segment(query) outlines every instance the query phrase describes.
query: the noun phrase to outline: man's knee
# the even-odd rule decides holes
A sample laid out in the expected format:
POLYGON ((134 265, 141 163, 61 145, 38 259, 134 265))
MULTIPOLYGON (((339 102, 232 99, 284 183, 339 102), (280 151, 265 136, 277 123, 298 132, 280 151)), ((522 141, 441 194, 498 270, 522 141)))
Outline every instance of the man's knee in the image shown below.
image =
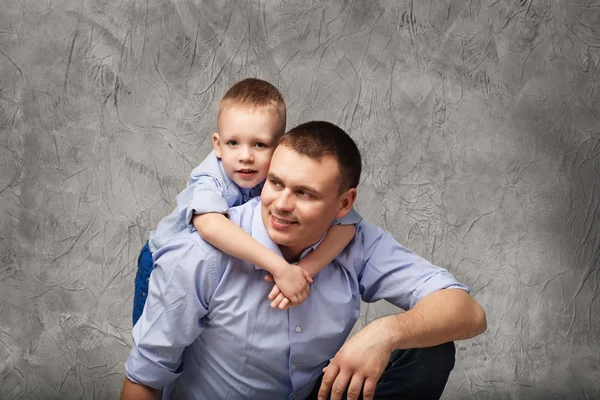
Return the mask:
POLYGON ((421 368, 429 370, 433 367, 437 370, 441 370, 449 372, 454 368, 455 362, 455 347, 453 342, 449 342, 440 345, 426 348, 403 350, 395 350, 390 357, 390 364, 388 367, 396 365, 396 366, 411 363, 416 363, 420 369, 421 368))
POLYGON ((454 367, 455 361, 455 349, 453 341, 440 345, 427 348, 403 350, 397 350, 392 353, 389 363, 377 386, 375 399, 397 398, 408 399, 439 399, 444 389, 450 373, 454 367))

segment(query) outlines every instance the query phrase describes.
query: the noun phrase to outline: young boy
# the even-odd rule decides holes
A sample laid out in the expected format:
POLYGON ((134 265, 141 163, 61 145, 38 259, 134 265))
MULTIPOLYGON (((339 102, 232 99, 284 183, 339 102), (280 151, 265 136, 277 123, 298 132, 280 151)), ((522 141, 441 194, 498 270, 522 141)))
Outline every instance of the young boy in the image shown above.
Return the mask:
POLYGON ((222 251, 255 265, 269 272, 276 283, 269 296, 272 301, 271 306, 283 309, 300 304, 305 300, 309 292, 308 285, 314 276, 338 255, 354 237, 355 225, 362 219, 354 211, 331 227, 321 245, 295 265, 290 265, 281 257, 258 242, 226 217, 227 210, 260 195, 268 170, 272 154, 281 135, 285 132, 286 118, 286 104, 280 92, 268 82, 257 79, 246 79, 237 83, 228 90, 220 102, 218 118, 218 132, 213 134, 212 140, 214 149, 200 165, 193 170, 187 186, 177 197, 177 208, 160 222, 139 255, 135 286, 133 325, 141 316, 147 295, 149 278, 153 268, 152 254, 167 243, 172 236, 185 229, 196 229, 203 239, 222 251))

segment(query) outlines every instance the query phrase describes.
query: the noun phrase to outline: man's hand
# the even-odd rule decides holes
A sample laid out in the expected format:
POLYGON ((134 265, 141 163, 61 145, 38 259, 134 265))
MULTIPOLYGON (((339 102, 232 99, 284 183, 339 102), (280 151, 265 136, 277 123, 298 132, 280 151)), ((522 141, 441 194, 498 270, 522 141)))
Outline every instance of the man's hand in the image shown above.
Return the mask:
POLYGON ((331 361, 328 366, 323 369, 324 374, 318 395, 318 400, 327 399, 327 395, 331 390, 331 400, 340 400, 344 392, 348 387, 347 400, 357 400, 362 390, 364 400, 373 400, 376 385, 388 363, 393 350, 390 345, 391 341, 391 327, 383 320, 376 320, 364 328, 346 342, 331 361))
POLYGON ((302 303, 307 297, 310 290, 308 284, 313 282, 308 272, 296 265, 287 264, 289 265, 279 269, 272 275, 276 285, 269 295, 269 299, 273 300, 271 306, 274 308, 278 306, 283 310, 292 306, 296 306, 302 303))

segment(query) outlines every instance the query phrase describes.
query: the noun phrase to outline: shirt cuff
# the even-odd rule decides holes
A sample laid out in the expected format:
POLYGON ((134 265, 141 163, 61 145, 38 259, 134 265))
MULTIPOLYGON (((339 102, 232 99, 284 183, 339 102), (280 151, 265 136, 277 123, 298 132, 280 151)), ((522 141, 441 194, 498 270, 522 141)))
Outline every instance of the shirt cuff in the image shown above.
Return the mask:
POLYGON ((470 293, 470 289, 468 286, 456 281, 456 280, 448 271, 444 270, 433 276, 418 288, 413 294, 411 304, 411 308, 424 297, 436 291, 446 289, 460 289, 470 293))
POLYGON ((135 383, 147 386, 157 390, 161 390, 169 384, 176 380, 179 376, 181 371, 172 372, 159 365, 141 354, 134 344, 128 359, 125 365, 125 372, 128 379, 135 383))
POLYGON ((199 193, 195 193, 194 198, 186 210, 186 222, 190 226, 193 215, 209 213, 215 213, 226 214, 229 207, 228 203, 221 195, 211 191, 203 191, 199 193))

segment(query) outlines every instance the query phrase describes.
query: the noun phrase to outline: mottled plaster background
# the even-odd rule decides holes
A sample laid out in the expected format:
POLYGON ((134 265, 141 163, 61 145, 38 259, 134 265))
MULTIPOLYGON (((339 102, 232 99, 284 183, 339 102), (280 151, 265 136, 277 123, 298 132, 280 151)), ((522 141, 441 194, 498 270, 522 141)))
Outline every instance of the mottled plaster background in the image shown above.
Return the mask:
MULTIPOLYGON (((600 85, 600 4, 596 1, 467 1, 463 0, 383 1, 116 1, 0 0, 0 399, 110 399, 118 397, 130 344, 130 317, 136 256, 153 226, 170 211, 191 170, 210 150, 209 134, 214 131, 217 101, 234 81, 253 75, 269 80, 280 88, 289 104, 289 127, 316 118, 338 123, 356 139, 365 158, 357 208, 365 218, 391 231, 400 242, 452 272, 472 287, 474 296, 487 310, 489 330, 479 338, 458 343, 458 362, 445 391, 444 399, 600 399, 600 85)), ((360 325, 394 309, 383 303, 364 307, 360 325)))

